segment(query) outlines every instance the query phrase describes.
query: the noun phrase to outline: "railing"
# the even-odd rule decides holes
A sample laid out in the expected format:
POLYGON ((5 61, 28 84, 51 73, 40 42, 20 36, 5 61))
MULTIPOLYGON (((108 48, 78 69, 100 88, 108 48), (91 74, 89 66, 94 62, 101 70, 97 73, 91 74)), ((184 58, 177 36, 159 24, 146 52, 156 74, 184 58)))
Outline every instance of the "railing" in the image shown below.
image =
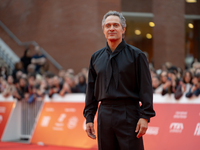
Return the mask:
MULTIPOLYGON (((29 46, 27 45, 39 46, 38 43, 34 42, 36 41, 21 42, 8 28, 0 21, 0 25, 3 29, 16 43, 21 46, 29 46)), ((51 57, 51 55, 50 55, 41 47, 40 49, 41 51, 52 64, 59 70, 63 69, 62 68, 62 67, 56 60, 51 57)))
POLYGON ((6 67, 7 66, 9 67, 9 71, 12 71, 14 68, 15 63, 19 61, 19 57, 14 53, 13 52, 5 42, 0 38, 0 56, 3 61, 1 61, 1 65, 2 64, 6 63, 6 67))
POLYGON ((10 59, 8 55, 5 53, 4 49, 2 49, 1 45, 0 47, 0 56, 9 67, 13 70, 14 68, 14 62, 13 64, 12 59, 10 59))
POLYGON ((43 103, 43 101, 38 101, 36 100, 35 102, 30 104, 25 101, 21 101, 21 109, 22 107, 21 112, 21 136, 22 140, 23 138, 27 138, 27 139, 31 138, 32 133, 36 120, 37 117, 43 103))

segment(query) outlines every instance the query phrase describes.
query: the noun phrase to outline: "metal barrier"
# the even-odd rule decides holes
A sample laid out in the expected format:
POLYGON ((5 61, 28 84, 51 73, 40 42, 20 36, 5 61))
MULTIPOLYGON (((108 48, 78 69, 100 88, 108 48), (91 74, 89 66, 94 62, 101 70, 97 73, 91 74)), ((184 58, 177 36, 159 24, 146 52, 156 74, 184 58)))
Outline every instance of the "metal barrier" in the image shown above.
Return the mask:
POLYGON ((0 66, 6 66, 7 68, 8 73, 11 74, 13 69, 14 69, 15 66, 14 65, 13 59, 8 56, 10 55, 7 54, 5 49, 3 49, 1 43, 2 45, 1 38, 0 41, 0 66))
POLYGON ((27 103, 27 101, 21 101, 21 107, 22 105, 21 114, 21 136, 22 140, 24 138, 29 138, 27 139, 31 138, 32 133, 34 126, 35 125, 38 114, 39 113, 41 108, 43 104, 43 101, 36 101, 32 103, 27 103))

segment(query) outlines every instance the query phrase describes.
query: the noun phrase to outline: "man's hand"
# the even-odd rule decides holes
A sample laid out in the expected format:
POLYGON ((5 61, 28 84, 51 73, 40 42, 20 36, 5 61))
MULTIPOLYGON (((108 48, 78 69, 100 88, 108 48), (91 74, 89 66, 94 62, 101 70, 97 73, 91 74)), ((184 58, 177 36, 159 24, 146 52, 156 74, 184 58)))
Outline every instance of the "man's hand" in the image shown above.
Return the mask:
POLYGON ((138 132, 137 137, 138 138, 139 138, 146 133, 146 131, 148 128, 148 120, 143 118, 140 118, 137 124, 137 126, 135 132, 138 132))
POLYGON ((94 124, 90 122, 91 123, 87 123, 86 126, 86 131, 88 136, 93 139, 97 139, 96 138, 94 127, 94 124))

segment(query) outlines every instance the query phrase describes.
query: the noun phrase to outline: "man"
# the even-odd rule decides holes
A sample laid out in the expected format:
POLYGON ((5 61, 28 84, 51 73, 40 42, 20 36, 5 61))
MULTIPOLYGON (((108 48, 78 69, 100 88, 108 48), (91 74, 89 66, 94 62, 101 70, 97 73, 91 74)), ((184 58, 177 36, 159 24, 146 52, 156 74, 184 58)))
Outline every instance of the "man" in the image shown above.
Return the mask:
POLYGON ((35 71, 36 73, 40 73, 40 69, 42 65, 43 66, 46 62, 46 58, 45 55, 42 54, 40 50, 40 47, 38 46, 36 46, 35 49, 36 54, 32 57, 31 62, 33 64, 37 67, 35 67, 35 71))
POLYGON ((142 135, 144 135, 146 131, 151 117, 155 116, 155 113, 153 109, 152 98, 153 93, 152 88, 151 78, 146 57, 142 51, 130 45, 126 44, 122 37, 125 32, 126 26, 125 19, 122 14, 112 10, 103 16, 102 24, 103 32, 107 40, 107 46, 94 53, 91 58, 89 69, 84 115, 86 119, 86 131, 89 137, 93 139, 96 139, 93 122, 98 106, 99 100, 101 104, 98 110, 98 144, 99 150, 143 150, 143 144, 142 135), (142 106, 138 105, 141 100, 142 106))

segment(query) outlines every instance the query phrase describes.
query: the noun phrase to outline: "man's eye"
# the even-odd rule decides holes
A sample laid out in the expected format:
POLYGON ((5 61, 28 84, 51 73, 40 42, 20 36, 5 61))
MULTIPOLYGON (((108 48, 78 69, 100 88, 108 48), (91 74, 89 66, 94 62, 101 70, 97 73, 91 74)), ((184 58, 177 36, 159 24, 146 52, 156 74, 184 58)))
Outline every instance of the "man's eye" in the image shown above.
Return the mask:
POLYGON ((112 25, 107 24, 106 27, 108 28, 112 25))
POLYGON ((119 25, 118 24, 114 24, 114 27, 118 27, 119 25))

